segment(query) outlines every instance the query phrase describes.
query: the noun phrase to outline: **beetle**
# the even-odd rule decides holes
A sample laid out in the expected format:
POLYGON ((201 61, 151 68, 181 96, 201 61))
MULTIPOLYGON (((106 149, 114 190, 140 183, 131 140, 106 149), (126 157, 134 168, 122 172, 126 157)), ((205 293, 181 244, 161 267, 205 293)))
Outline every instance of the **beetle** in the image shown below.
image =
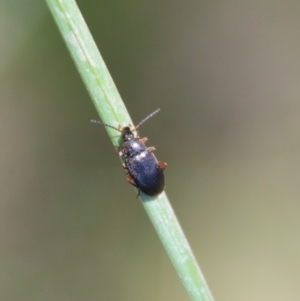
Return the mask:
POLYGON ((161 193, 165 187, 165 180, 163 171, 167 166, 166 162, 158 161, 153 153, 156 147, 148 147, 144 144, 149 140, 145 137, 143 138, 135 137, 133 133, 136 130, 151 117, 160 111, 160 109, 158 109, 142 120, 132 131, 129 125, 120 129, 110 125, 98 121, 92 120, 91 121, 114 129, 122 133, 123 143, 121 150, 119 147, 119 156, 124 157, 125 161, 123 164, 123 168, 127 170, 128 174, 127 181, 139 190, 138 195, 139 197, 140 191, 150 196, 155 196, 161 193))

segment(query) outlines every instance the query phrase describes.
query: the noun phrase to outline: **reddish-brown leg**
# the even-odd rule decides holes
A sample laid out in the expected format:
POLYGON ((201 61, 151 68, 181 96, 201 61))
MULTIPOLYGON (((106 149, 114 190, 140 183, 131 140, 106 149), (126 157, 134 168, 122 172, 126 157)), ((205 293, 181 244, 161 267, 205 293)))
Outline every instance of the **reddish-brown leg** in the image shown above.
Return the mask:
POLYGON ((155 151, 157 149, 154 147, 150 147, 147 149, 151 152, 155 151))
POLYGON ((130 173, 127 178, 128 183, 132 185, 138 189, 137 199, 140 195, 140 190, 138 186, 134 183, 134 179, 132 175, 130 173))
POLYGON ((167 167, 167 163, 160 161, 158 163, 159 167, 163 170, 167 167))
POLYGON ((125 162, 122 164, 122 167, 126 170, 127 170, 126 174, 124 175, 129 175, 129 172, 128 167, 125 162))
POLYGON ((148 140, 148 138, 147 137, 143 137, 143 138, 138 139, 143 143, 145 144, 148 140))
POLYGON ((134 183, 134 179, 132 175, 130 173, 127 178, 128 183, 136 187, 138 186, 134 183))

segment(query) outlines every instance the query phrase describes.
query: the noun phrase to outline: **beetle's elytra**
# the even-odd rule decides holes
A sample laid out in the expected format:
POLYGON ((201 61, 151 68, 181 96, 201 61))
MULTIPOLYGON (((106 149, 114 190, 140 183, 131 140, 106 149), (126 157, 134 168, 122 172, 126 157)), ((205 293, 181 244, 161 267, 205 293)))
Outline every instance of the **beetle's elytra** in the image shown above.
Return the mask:
POLYGON ((156 148, 152 147, 147 148, 145 144, 148 138, 135 138, 133 132, 146 121, 159 111, 160 108, 149 115, 138 124, 135 128, 131 130, 130 127, 124 127, 121 130, 117 128, 99 121, 92 121, 112 128, 122 133, 123 141, 123 146, 119 152, 119 156, 125 157, 125 161, 122 166, 128 171, 128 182, 133 185, 146 194, 150 196, 154 196, 160 194, 164 190, 165 184, 165 180, 163 170, 166 168, 167 164, 157 160, 153 153, 156 148))

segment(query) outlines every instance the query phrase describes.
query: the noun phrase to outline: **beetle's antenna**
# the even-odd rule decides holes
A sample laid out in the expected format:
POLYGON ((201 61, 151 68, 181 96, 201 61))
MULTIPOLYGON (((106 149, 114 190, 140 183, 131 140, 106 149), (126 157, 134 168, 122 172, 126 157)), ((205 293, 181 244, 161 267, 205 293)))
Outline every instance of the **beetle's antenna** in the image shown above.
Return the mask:
POLYGON ((115 127, 101 122, 102 121, 95 120, 91 120, 92 123, 98 124, 108 127, 112 128, 120 132, 122 131, 120 130, 119 129, 115 127))
POLYGON ((133 130, 136 130, 144 123, 150 118, 154 115, 160 111, 160 109, 158 109, 152 113, 142 120, 133 130))

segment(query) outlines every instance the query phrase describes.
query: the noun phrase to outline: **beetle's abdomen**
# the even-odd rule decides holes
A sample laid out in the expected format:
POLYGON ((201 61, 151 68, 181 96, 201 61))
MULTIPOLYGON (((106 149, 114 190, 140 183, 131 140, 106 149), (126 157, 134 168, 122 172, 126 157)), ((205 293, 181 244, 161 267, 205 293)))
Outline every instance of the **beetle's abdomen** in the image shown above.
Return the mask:
POLYGON ((163 171, 159 165, 157 160, 153 154, 147 149, 138 154, 131 158, 127 158, 126 161, 129 173, 132 175, 138 187, 146 194, 152 196, 156 195, 160 193, 164 190, 165 185, 165 181, 163 171))

